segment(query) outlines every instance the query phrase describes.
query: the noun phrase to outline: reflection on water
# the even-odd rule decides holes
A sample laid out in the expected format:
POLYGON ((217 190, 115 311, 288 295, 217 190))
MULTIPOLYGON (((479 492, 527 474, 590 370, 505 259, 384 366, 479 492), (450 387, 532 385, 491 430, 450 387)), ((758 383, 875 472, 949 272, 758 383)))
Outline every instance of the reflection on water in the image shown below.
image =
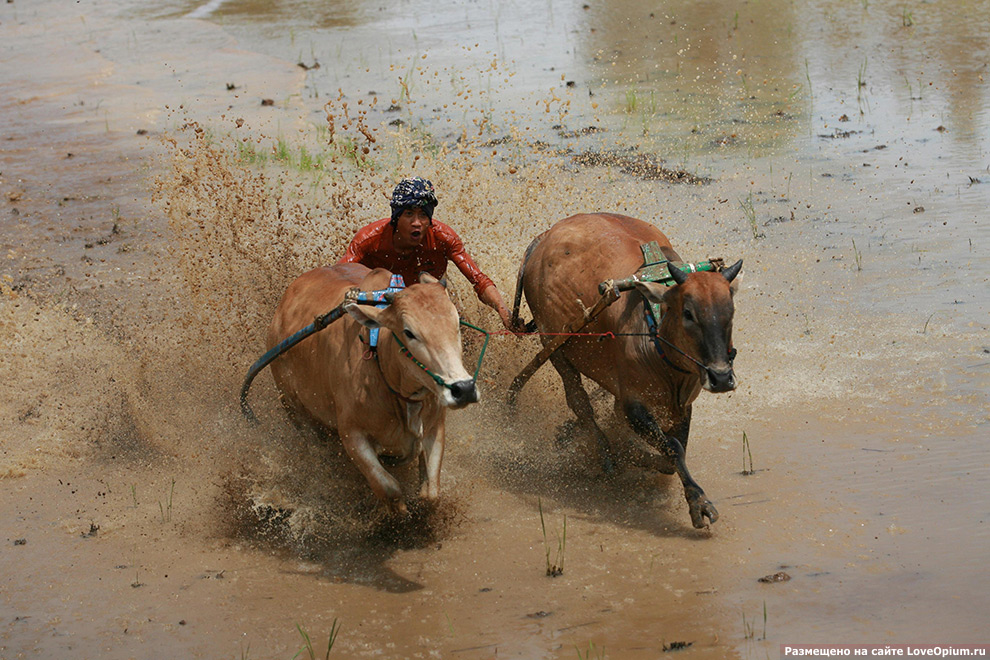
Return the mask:
MULTIPOLYGON (((891 2, 829 2, 772 0, 734 7, 718 2, 671 1, 658 5, 633 0, 605 3, 403 3, 387 8, 371 2, 297 2, 223 4, 211 16, 246 45, 310 67, 304 97, 314 108, 314 122, 320 122, 319 104, 340 94, 352 99, 373 96, 401 111, 380 118, 421 127, 450 142, 468 126, 497 135, 508 129, 522 130, 531 139, 560 140, 550 127, 562 123, 570 130, 601 125, 609 130, 584 143, 640 148, 687 169, 754 181, 749 190, 761 202, 760 183, 778 197, 815 190, 833 202, 817 212, 858 237, 857 245, 901 243, 901 251, 928 251, 934 242, 950 263, 971 260, 971 245, 990 241, 990 227, 980 219, 988 203, 990 132, 987 57, 990 52, 990 5, 926 3, 913 7, 891 2)), ((977 307, 965 317, 976 322, 988 309, 974 288, 960 293, 977 307)), ((793 211, 757 202, 755 210, 766 221, 793 211)), ((177 15, 195 7, 187 2, 157 6, 156 15, 177 15)))
MULTIPOLYGON (((591 119, 626 114, 629 141, 647 135, 690 142, 693 153, 737 145, 747 149, 815 149, 816 134, 864 126, 877 142, 886 142, 925 121, 943 125, 960 158, 982 157, 988 148, 986 66, 990 34, 990 7, 981 2, 961 6, 926 2, 910 8, 894 2, 828 2, 777 0, 728 7, 720 2, 671 1, 657 5, 636 0, 605 3, 404 3, 388 7, 373 2, 296 0, 291 2, 172 2, 138 10, 156 16, 177 16, 211 6, 210 18, 241 38, 243 44, 292 60, 321 62, 321 69, 310 74, 324 95, 334 92, 339 81, 350 77, 347 93, 360 93, 364 84, 384 95, 397 92, 397 78, 411 67, 436 78, 469 74, 467 84, 494 83, 477 76, 495 56, 509 69, 512 80, 498 85, 497 112, 508 113, 522 97, 545 98, 551 93, 571 102, 569 113, 591 119), (852 126, 838 125, 841 115, 849 116, 852 126), (779 121, 792 116, 802 121, 779 121)), ((451 80, 448 89, 434 83, 429 101, 440 105, 458 92, 451 80)), ((434 113, 424 100, 422 121, 434 113)))

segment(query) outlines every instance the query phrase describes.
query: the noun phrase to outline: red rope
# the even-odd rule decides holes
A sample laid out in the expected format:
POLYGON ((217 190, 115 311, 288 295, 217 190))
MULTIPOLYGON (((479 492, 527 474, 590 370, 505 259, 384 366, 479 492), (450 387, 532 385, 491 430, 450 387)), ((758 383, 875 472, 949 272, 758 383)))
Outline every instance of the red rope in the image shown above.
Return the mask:
POLYGON ((610 331, 594 333, 588 332, 560 332, 556 333, 546 332, 513 332, 506 329, 501 331, 492 331, 488 334, 500 336, 514 336, 518 337, 537 336, 562 336, 575 337, 580 336, 617 338, 617 336, 648 336, 647 333, 621 333, 618 335, 610 331))

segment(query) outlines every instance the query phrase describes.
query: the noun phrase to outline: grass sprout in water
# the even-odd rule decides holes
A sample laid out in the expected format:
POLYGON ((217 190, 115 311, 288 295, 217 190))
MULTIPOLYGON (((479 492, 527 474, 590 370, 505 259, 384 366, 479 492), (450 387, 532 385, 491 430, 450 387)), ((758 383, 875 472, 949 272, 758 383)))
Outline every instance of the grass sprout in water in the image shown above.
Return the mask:
POLYGON ((593 642, 589 642, 587 649, 583 652, 579 647, 575 647, 579 660, 605 660, 605 647, 598 648, 593 642))
POLYGON ((764 237, 763 233, 759 231, 757 220, 757 216, 754 205, 752 193, 749 193, 745 199, 740 199, 739 204, 748 222, 754 239, 758 239, 764 237))
MULTIPOLYGON (((743 610, 743 618, 744 638, 748 640, 755 639, 755 621, 748 621, 743 610)), ((766 603, 764 599, 763 604, 763 624, 762 635, 758 640, 763 641, 767 639, 767 619, 768 619, 766 603)))
POLYGON ((159 501, 160 514, 162 523, 171 522, 172 518, 173 496, 176 482, 174 478, 171 479, 171 486, 165 503, 159 501))
MULTIPOLYGON (((310 660, 316 660, 316 654, 311 640, 307 632, 303 629, 301 625, 297 624, 297 629, 302 637, 305 645, 293 656, 293 660, 300 657, 305 650, 306 656, 310 660)), ((329 657, 340 629, 340 625, 336 617, 333 621, 330 633, 326 652, 324 656, 325 660, 329 657)))
POLYGON ((750 444, 746 433, 744 430, 742 439, 743 455, 743 468, 741 474, 748 476, 754 474, 755 470, 753 466, 753 459, 750 444), (748 468, 747 465, 747 457, 748 459, 748 468))
POLYGON ((542 531, 544 540, 546 563, 546 575, 550 577, 556 577, 562 574, 564 570, 564 557, 566 545, 566 529, 567 523, 566 514, 563 518, 563 532, 557 534, 557 549, 555 561, 551 564, 551 548, 548 542, 546 527, 542 505, 542 500, 539 498, 538 503, 542 531))

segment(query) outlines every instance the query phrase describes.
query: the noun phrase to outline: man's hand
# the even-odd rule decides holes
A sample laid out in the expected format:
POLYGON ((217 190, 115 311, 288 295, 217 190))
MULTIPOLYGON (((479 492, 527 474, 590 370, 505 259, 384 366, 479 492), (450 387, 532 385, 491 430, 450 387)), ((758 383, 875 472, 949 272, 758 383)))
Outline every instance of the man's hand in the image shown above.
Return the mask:
POLYGON ((479 299, 485 304, 494 309, 499 315, 504 327, 511 332, 524 332, 524 324, 519 320, 513 325, 510 313, 506 307, 498 290, 494 284, 484 289, 479 295, 479 299))
POLYGON ((521 333, 525 332, 525 323, 520 319, 516 319, 515 325, 512 322, 511 314, 503 304, 498 310, 498 312, 504 327, 509 331, 515 333, 521 333))

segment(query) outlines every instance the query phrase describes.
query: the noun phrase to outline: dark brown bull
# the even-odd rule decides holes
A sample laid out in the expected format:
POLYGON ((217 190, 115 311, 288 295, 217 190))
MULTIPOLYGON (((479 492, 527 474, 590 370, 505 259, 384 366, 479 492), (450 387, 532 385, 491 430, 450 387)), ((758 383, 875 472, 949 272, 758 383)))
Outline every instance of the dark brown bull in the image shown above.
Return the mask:
MULTIPOLYGON (((677 473, 684 487, 693 526, 700 528, 718 519, 718 511, 689 473, 685 460, 693 402, 703 388, 712 392, 730 392, 736 386, 732 365, 733 295, 739 283, 733 281, 742 266, 741 260, 720 273, 702 272, 687 274, 671 267, 676 286, 641 282, 601 313, 583 332, 613 333, 615 337, 575 336, 549 357, 562 379, 568 406, 595 434, 606 471, 613 465, 613 452, 621 458, 669 474, 677 473), (581 383, 581 373, 614 395, 616 412, 624 418, 639 438, 613 447, 596 422, 589 398, 581 383), (643 297, 662 304, 657 342, 649 335, 643 297)), ((648 222, 613 214, 581 214, 562 220, 531 243, 518 277, 539 332, 562 332, 599 300, 598 283, 630 277, 643 263, 642 244, 656 240, 666 260, 681 262, 666 236, 648 222)), ((543 335, 544 344, 553 339, 543 335)))
MULTIPOLYGON (((462 407, 479 400, 473 377, 463 368, 459 316, 443 285, 426 273, 419 282, 395 294, 392 303, 383 309, 351 303, 343 305, 349 315, 301 341, 272 364, 272 373, 286 407, 300 418, 326 430, 337 432, 347 453, 391 512, 403 513, 407 510, 398 481, 383 467, 382 460, 393 465, 420 458, 421 497, 432 500, 439 496, 439 478, 444 449, 446 409, 462 407), (381 328, 377 352, 374 359, 361 339, 362 326, 381 328)), ((358 263, 319 268, 302 275, 289 286, 276 311, 267 336, 269 349, 309 324, 319 315, 341 304, 348 290, 355 286, 367 291, 386 289, 391 273, 380 268, 373 271, 358 263)))

